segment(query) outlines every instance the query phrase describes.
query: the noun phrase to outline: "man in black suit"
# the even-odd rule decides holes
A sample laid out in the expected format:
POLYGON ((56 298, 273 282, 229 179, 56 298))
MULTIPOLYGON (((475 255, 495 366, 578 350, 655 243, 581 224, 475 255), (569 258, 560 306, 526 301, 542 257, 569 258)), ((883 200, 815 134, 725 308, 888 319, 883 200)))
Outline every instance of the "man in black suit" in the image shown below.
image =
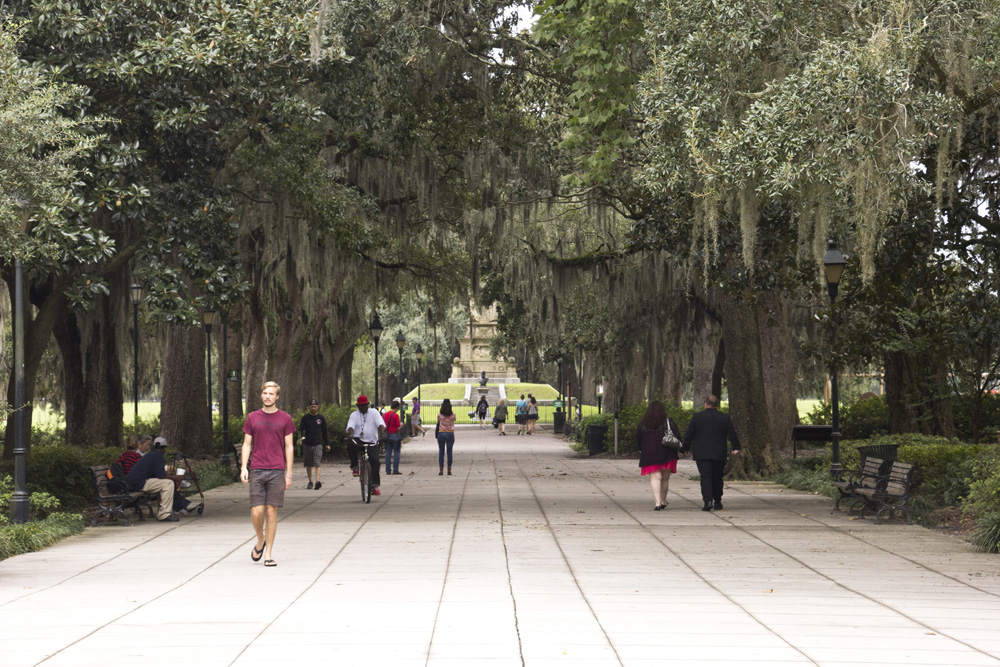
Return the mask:
POLYGON ((701 488, 704 505, 702 511, 720 510, 724 508, 721 502, 723 491, 723 473, 728 453, 726 441, 727 435, 732 446, 732 454, 740 454, 740 444, 736 431, 728 415, 718 410, 719 398, 710 394, 705 401, 703 410, 692 417, 683 439, 683 452, 690 451, 697 465, 701 479, 701 488))

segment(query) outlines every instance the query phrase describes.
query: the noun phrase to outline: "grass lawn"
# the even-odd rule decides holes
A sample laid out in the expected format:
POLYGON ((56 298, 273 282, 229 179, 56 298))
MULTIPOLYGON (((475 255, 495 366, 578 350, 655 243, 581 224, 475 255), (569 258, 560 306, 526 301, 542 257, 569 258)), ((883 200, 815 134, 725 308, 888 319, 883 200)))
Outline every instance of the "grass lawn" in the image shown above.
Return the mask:
MULTIPOLYGON (((465 395, 465 384, 445 383, 432 383, 420 385, 420 396, 422 400, 442 400, 446 398, 455 401, 463 400, 465 395)), ((402 397, 408 402, 417 396, 417 390, 415 389, 402 397)))
MULTIPOLYGON (((32 426, 45 429, 56 428, 65 428, 65 413, 60 411, 53 411, 47 404, 37 403, 33 409, 32 418, 32 426)), ((162 404, 158 401, 139 401, 139 417, 144 420, 155 420, 160 412, 162 404)), ((130 401, 123 405, 124 420, 130 424, 134 414, 134 404, 130 401)))
POLYGON ((517 383, 515 384, 506 384, 506 395, 509 400, 516 400, 522 393, 526 396, 530 393, 540 400, 554 400, 558 398, 558 393, 556 389, 547 384, 517 383))
POLYGON ((807 414, 813 410, 823 400, 819 399, 797 399, 797 408, 800 419, 804 420, 807 414))

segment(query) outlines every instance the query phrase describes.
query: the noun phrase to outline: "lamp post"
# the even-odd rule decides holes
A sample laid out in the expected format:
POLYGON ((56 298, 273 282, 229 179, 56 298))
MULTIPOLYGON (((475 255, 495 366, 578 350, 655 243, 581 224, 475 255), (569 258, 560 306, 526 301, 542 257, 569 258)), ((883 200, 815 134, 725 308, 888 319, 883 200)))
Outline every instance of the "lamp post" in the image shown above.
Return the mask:
POLYGON ((222 424, 222 454, 219 461, 228 468, 230 468, 228 420, 228 370, 227 328, 225 313, 224 311, 221 322, 222 338, 222 357, 223 371, 221 392, 222 396, 221 408, 222 424))
POLYGON ((557 361, 557 381, 559 401, 564 401, 563 384, 563 366, 562 356, 560 356, 557 361))
POLYGON ((208 393, 208 404, 210 412, 210 424, 212 421, 212 381, 211 358, 211 331, 216 313, 213 309, 207 309, 203 311, 203 322, 207 337, 207 364, 208 372, 207 381, 208 393))
MULTIPOLYGON (((29 520, 30 498, 26 485, 26 459, 28 452, 25 439, 24 411, 25 407, 25 376, 23 274, 21 254, 18 250, 15 260, 14 331, 14 376, 15 382, 14 403, 14 446, 13 453, 15 465, 14 490, 10 502, 11 524, 23 524, 29 520)), ((17 199, 20 209, 21 232, 25 234, 30 215, 26 203, 17 199)))
POLYGON ((583 381, 583 376, 584 372, 583 365, 583 349, 584 337, 582 334, 577 336, 577 343, 579 358, 578 394, 578 408, 580 417, 582 420, 583 381))
POLYGON ((405 343, 405 338, 400 329, 395 337, 395 341, 397 345, 399 354, 399 371, 400 397, 401 399, 404 393, 403 374, 403 362, 402 353, 405 343))
POLYGON ((382 325, 376 311, 369 326, 369 332, 374 342, 375 352, 375 387, 374 394, 376 411, 379 406, 379 386, 378 363, 378 344, 383 331, 382 325))
POLYGON ((142 286, 136 283, 132 283, 130 289, 130 298, 133 309, 134 376, 133 381, 134 415, 134 424, 138 425, 139 416, 138 403, 138 308, 143 296, 143 290, 142 286))
MULTIPOLYGON (((831 434, 832 448, 831 474, 837 479, 842 472, 843 467, 840 461, 839 399, 838 390, 836 354, 834 350, 831 368, 832 430, 831 434)), ((830 239, 824 258, 824 264, 831 307, 835 304, 841 278, 847 262, 834 241, 830 239)), ((836 328, 831 314, 831 334, 832 342, 836 341, 836 328)))
POLYGON ((424 352, 420 344, 418 342, 415 353, 417 364, 418 401, 420 401, 421 391, 421 363, 424 353, 424 352))

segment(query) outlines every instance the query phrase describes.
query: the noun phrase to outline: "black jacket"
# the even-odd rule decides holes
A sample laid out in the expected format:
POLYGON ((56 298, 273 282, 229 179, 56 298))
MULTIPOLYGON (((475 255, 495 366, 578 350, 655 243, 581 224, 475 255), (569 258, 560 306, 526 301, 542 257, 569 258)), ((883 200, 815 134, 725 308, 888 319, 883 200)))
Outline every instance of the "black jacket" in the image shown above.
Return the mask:
POLYGON ((640 423, 637 428, 637 437, 640 447, 640 456, 639 467, 662 464, 678 458, 678 451, 663 446, 662 441, 666 428, 670 428, 672 433, 679 438, 680 432, 675 422, 668 417, 668 424, 652 430, 647 429, 640 423))
POLYGON ((694 460, 726 460, 729 452, 726 443, 727 435, 734 451, 738 451, 741 447, 736 431, 729 416, 715 408, 708 408, 693 415, 683 438, 684 450, 692 452, 694 460))
POLYGON ((132 467, 126 478, 128 487, 130 491, 137 491, 142 490, 147 480, 155 478, 162 479, 165 477, 165 461, 162 449, 152 448, 137 462, 132 467))

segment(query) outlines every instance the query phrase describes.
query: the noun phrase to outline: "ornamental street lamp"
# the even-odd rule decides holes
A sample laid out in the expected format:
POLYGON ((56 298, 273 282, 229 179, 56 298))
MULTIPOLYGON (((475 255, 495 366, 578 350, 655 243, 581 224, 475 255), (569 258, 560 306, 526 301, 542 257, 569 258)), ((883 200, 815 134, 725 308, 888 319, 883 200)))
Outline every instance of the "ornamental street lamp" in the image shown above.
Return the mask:
POLYGON ((207 354, 208 380, 207 384, 208 392, 208 404, 210 412, 210 425, 213 420, 212 415, 212 390, 211 347, 211 330, 216 314, 214 310, 208 308, 203 311, 202 321, 204 325, 207 337, 207 354))
POLYGON ((583 366, 583 349, 584 337, 582 334, 577 336, 577 343, 579 358, 578 392, 578 411, 581 419, 582 417, 583 385, 583 375, 584 371, 583 366))
MULTIPOLYGON (((30 498, 26 484, 26 459, 28 452, 25 435, 25 397, 24 300, 23 271, 20 249, 15 256, 14 323, 13 337, 14 341, 14 377, 15 381, 14 404, 14 446, 13 453, 15 466, 14 489, 10 502, 11 519, 11 524, 23 524, 29 520, 30 498)), ((30 214, 27 203, 15 195, 14 201, 19 207, 20 230, 22 234, 26 233, 30 214)))
POLYGON ((403 362, 402 353, 405 343, 405 338, 400 329, 395 338, 395 341, 397 345, 399 354, 399 386, 401 400, 405 389, 403 382, 403 362))
POLYGON ((421 390, 421 362, 424 355, 424 352, 420 344, 418 343, 415 351, 415 355, 417 362, 417 372, 418 394, 417 398, 420 402, 421 390))
MULTIPOLYGON (((831 368, 832 430, 831 434, 832 448, 831 474, 837 479, 842 472, 843 467, 840 461, 839 399, 837 373, 836 353, 834 350, 831 368)), ((824 265, 828 287, 828 291, 831 307, 835 304, 841 278, 847 262, 834 241, 830 239, 824 258, 824 265)), ((836 327, 831 315, 831 338, 834 343, 836 339, 836 327)))
POLYGON ((137 427, 139 417, 138 402, 138 307, 142 300, 143 294, 143 290, 142 286, 136 283, 132 283, 130 289, 130 298, 133 309, 134 374, 133 383, 134 413, 134 422, 137 427))
POLYGON ((383 331, 382 325, 376 311, 369 326, 369 332, 374 342, 375 352, 375 388, 374 392, 376 411, 379 406, 379 392, 378 359, 378 344, 383 331))
POLYGON ((224 311, 221 322, 222 338, 222 358, 221 362, 224 370, 223 374, 221 391, 222 395, 221 412, 222 418, 222 444, 223 452, 220 458, 220 462, 228 468, 230 467, 228 420, 228 361, 227 328, 225 313, 224 311))

